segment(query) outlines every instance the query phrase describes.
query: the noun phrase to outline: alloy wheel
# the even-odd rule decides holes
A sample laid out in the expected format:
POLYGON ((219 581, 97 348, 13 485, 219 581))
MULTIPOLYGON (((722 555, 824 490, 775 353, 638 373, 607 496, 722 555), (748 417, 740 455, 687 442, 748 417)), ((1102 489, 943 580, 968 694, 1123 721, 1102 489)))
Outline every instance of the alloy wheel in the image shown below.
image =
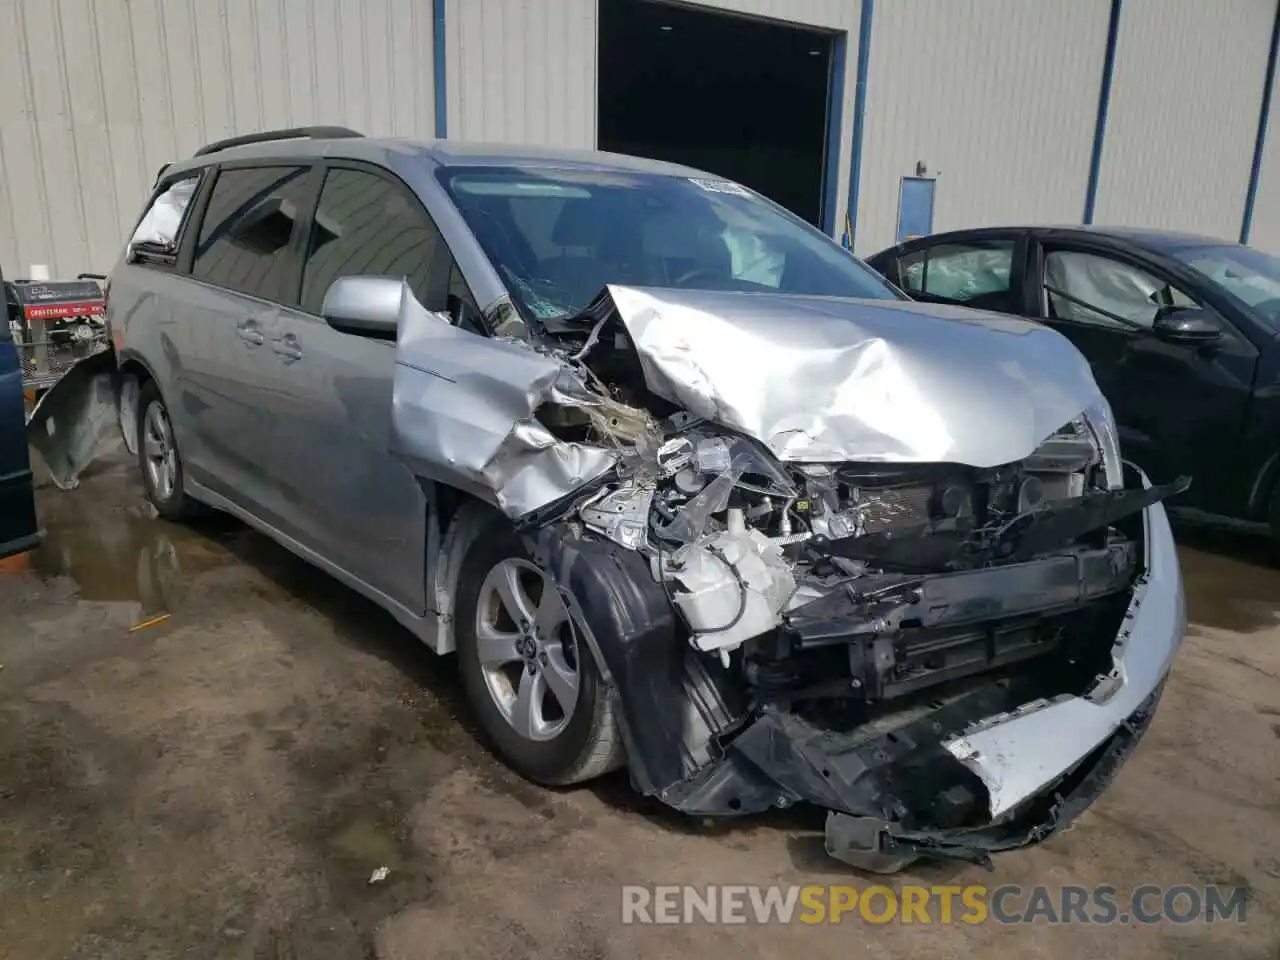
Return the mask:
POLYGON ((486 689, 506 722, 521 736, 532 741, 550 741, 563 732, 573 715, 577 703, 579 686, 578 653, 575 629, 563 598, 547 574, 526 559, 508 558, 493 566, 481 584, 476 607, 475 635, 477 654, 486 689))
POLYGON ((166 411, 161 403, 153 401, 146 409, 143 427, 143 448, 147 478, 153 493, 160 501, 167 501, 172 498, 176 489, 178 469, 177 452, 173 440, 172 428, 166 411))

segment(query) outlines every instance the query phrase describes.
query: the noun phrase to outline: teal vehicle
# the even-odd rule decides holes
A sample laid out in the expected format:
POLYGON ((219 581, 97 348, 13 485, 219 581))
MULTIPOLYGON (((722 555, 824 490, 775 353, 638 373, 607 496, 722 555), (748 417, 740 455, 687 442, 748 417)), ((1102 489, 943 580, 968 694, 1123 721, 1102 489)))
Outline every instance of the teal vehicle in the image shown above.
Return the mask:
POLYGON ((0 325, 0 559, 37 546, 41 538, 34 502, 33 480, 27 446, 22 370, 11 326, 7 318, 0 325))

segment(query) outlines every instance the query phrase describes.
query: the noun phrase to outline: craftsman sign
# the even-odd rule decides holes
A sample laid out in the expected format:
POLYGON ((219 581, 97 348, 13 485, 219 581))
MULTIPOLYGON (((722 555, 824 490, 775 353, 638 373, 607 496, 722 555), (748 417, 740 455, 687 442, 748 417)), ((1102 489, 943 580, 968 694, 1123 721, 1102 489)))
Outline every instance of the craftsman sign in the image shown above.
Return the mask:
POLYGON ((20 308, 22 318, 28 323, 35 321, 58 321, 85 318, 100 319, 105 313, 105 298, 101 287, 91 279, 60 282, 14 282, 7 284, 9 299, 20 308))

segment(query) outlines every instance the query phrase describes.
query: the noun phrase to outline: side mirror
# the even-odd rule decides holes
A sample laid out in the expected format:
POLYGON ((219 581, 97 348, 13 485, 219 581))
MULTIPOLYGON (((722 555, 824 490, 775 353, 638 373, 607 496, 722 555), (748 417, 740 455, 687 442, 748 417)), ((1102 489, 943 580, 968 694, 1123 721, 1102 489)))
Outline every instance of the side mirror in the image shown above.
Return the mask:
POLYGON ((1209 311, 1198 308, 1175 308, 1162 308, 1153 320, 1153 331, 1157 337, 1168 342, 1195 345, 1203 345, 1215 342, 1221 338, 1223 332, 1220 325, 1209 311))
POLYGON ((396 339, 402 297, 407 291, 407 286, 401 278, 374 276, 346 276, 335 280, 326 293, 321 310, 322 315, 331 327, 341 332, 383 339, 396 339))

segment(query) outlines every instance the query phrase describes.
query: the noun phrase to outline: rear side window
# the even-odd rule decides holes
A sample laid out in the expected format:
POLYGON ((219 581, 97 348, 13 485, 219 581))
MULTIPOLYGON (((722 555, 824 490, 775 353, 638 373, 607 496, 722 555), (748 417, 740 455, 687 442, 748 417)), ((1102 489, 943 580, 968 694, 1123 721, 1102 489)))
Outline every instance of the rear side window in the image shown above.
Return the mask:
POLYGON ((941 244, 916 251, 901 258, 899 265, 903 288, 909 292, 979 308, 1008 312, 1018 312, 1011 289, 1011 276, 1015 241, 1002 239, 941 244))
POLYGON ((131 257, 145 260, 157 257, 171 260, 176 255, 182 228, 199 183, 199 173, 171 183, 157 195, 146 211, 130 239, 130 249, 131 257))
POLYGON ((369 171, 346 169, 330 169, 323 183, 303 273, 301 308, 318 316, 326 293, 334 281, 345 276, 389 276, 406 279, 418 300, 430 309, 444 309, 450 276, 433 276, 433 268, 441 265, 443 240, 423 208, 405 188, 369 171))
POLYGON ((195 277, 232 290, 269 300, 280 300, 281 276, 287 263, 289 244, 297 222, 302 219, 308 199, 305 186, 309 167, 274 167, 225 169, 218 174, 199 233, 192 272, 195 277))

